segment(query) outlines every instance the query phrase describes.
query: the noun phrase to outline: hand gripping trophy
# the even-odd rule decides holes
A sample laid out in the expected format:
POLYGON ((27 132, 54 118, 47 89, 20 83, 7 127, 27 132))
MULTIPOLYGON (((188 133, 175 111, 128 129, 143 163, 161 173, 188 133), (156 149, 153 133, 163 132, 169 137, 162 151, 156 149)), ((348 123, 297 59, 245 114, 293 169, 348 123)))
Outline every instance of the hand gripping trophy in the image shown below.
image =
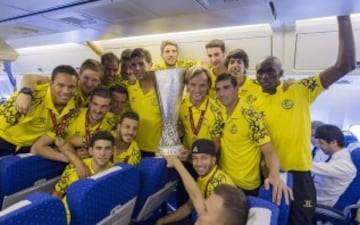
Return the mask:
POLYGON ((178 117, 179 107, 181 102, 184 86, 184 69, 167 69, 163 70, 156 70, 154 73, 154 81, 157 94, 159 102, 163 125, 162 133, 159 147, 161 155, 179 155, 182 147, 177 128, 178 117))

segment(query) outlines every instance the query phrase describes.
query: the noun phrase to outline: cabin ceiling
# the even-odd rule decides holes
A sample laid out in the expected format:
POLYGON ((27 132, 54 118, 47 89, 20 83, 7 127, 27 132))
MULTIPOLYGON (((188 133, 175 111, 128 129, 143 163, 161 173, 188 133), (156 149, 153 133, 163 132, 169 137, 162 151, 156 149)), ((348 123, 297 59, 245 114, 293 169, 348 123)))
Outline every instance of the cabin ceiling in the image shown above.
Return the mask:
POLYGON ((0 38, 13 48, 19 48, 70 42, 82 43, 88 40, 103 40, 114 38, 151 34, 183 31, 230 26, 246 25, 264 23, 290 23, 300 19, 329 16, 351 13, 360 13, 360 0, 242 0, 80 0, 76 1, 66 0, 59 1, 55 0, 48 1, 42 0, 0 0, 0 38))

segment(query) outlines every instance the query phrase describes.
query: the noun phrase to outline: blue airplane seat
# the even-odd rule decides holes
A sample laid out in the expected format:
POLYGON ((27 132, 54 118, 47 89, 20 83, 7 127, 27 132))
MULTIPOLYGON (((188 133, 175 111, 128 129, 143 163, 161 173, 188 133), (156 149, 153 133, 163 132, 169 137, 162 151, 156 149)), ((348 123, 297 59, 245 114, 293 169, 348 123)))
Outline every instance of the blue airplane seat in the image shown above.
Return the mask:
POLYGON ((343 132, 345 139, 345 145, 346 147, 350 145, 349 144, 356 142, 358 142, 358 139, 352 132, 348 131, 343 131, 343 132))
MULTIPOLYGON (((279 207, 279 210, 278 225, 285 225, 287 224, 288 216, 289 216, 290 204, 285 204, 285 202, 284 198, 283 198, 279 207)), ((270 189, 266 190, 264 186, 264 185, 260 187, 259 194, 259 198, 265 199, 266 200, 270 202, 272 202, 272 186, 270 189)), ((281 172, 280 175, 281 179, 286 183, 288 187, 292 188, 293 186, 293 176, 291 173, 285 172, 281 172)))
POLYGON ((28 154, 23 154, 8 156, 0 158, 0 205, 7 196, 31 187, 38 186, 42 188, 49 180, 52 180, 56 177, 60 176, 66 165, 65 163, 49 160, 44 158, 40 156, 27 153, 28 154))
POLYGON ((64 206, 60 199, 53 197, 49 194, 38 192, 34 192, 23 200, 15 204, 0 212, 0 225, 21 225, 25 224, 48 225, 66 225, 66 215, 64 206))
POLYGON ((357 172, 355 177, 348 187, 344 192, 339 198, 333 207, 325 206, 318 204, 316 208, 316 220, 328 221, 334 224, 340 225, 345 224, 351 224, 354 218, 356 209, 360 206, 355 204, 360 200, 360 146, 351 151, 351 157, 355 165, 357 172))
POLYGON ((248 196, 248 200, 249 212, 247 221, 246 225, 277 225, 278 223, 279 211, 279 207, 276 205, 264 199, 258 198, 259 197, 248 196))
POLYGON ((102 224, 117 224, 126 225, 130 223, 131 216, 134 208, 139 186, 139 171, 130 165, 120 163, 109 169, 85 179, 81 179, 71 184, 68 189, 66 194, 67 200, 71 215, 71 220, 70 224, 75 225, 102 224))
POLYGON ((177 174, 174 169, 170 169, 166 167, 166 161, 164 158, 156 157, 144 157, 141 161, 138 167, 140 174, 140 189, 137 200, 133 215, 133 223, 141 223, 143 224, 152 219, 152 215, 168 198, 174 189, 177 183, 177 174))

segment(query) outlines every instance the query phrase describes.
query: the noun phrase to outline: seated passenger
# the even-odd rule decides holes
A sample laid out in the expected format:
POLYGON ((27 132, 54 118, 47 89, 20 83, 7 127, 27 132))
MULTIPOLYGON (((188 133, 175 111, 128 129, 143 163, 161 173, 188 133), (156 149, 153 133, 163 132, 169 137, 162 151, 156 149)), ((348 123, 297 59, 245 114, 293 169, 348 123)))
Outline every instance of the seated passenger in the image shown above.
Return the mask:
MULTIPOLYGON (((110 132, 106 131, 100 131, 93 134, 89 148, 89 152, 92 158, 84 159, 83 162, 89 170, 92 175, 105 170, 112 166, 111 159, 113 154, 114 138, 110 132)), ((53 196, 63 199, 67 214, 67 220, 69 224, 70 218, 70 214, 66 199, 66 193, 67 189, 71 184, 79 179, 76 171, 74 165, 70 164, 65 168, 59 180, 55 186, 55 189, 53 193, 53 196)))
POLYGON ((117 126, 117 130, 113 133, 115 138, 114 155, 113 159, 113 163, 127 163, 136 166, 140 163, 141 157, 141 153, 136 141, 134 139, 137 133, 139 125, 139 118, 138 114, 134 112, 128 111, 123 114, 117 126))
MULTIPOLYGON (((199 176, 197 180, 197 184, 200 189, 203 198, 208 198, 214 191, 217 186, 221 184, 227 184, 235 187, 235 186, 230 177, 229 177, 222 171, 219 168, 216 164, 216 158, 217 152, 213 141, 205 139, 197 139, 193 144, 191 148, 193 166, 195 170, 199 176)), ((181 221, 188 217, 192 212, 194 208, 193 202, 189 199, 185 204, 180 207, 173 213, 169 215, 163 217, 159 219, 156 223, 156 225, 168 224, 181 221)), ((181 224, 186 223, 183 220, 181 224)))
POLYGON ((242 190, 227 184, 221 184, 217 186, 206 200, 205 199, 201 190, 178 158, 173 156, 167 156, 166 158, 168 167, 174 167, 178 172, 190 197, 192 204, 198 215, 196 223, 198 225, 207 225, 211 224, 224 225, 245 225, 247 220, 248 212, 247 198, 246 197, 242 190))
POLYGON ((329 156, 324 153, 318 146, 318 141, 314 136, 317 128, 324 124, 320 121, 312 121, 311 124, 311 141, 312 147, 311 151, 312 157, 314 162, 322 162, 326 161, 329 156))
POLYGON ((24 152, 29 152, 32 144, 42 135, 47 132, 54 131, 57 136, 63 136, 63 130, 61 124, 76 116, 76 109, 75 102, 73 97, 77 86, 78 76, 77 72, 73 67, 66 65, 62 65, 55 68, 52 73, 50 82, 42 85, 38 85, 32 89, 27 86, 21 89, 8 99, 5 103, 0 106, 0 145, 1 147, 0 156, 24 152), (19 95, 29 96, 32 100, 30 101, 31 109, 26 114, 16 106, 15 101, 19 95))
POLYGON ((337 201, 339 197, 349 185, 354 178, 357 171, 355 166, 352 161, 349 151, 345 147, 343 132, 336 126, 326 124, 318 127, 315 133, 315 138, 317 138, 321 149, 325 154, 330 156, 326 162, 313 162, 311 173, 317 177, 315 185, 317 196, 317 200, 318 204, 333 206, 337 201))

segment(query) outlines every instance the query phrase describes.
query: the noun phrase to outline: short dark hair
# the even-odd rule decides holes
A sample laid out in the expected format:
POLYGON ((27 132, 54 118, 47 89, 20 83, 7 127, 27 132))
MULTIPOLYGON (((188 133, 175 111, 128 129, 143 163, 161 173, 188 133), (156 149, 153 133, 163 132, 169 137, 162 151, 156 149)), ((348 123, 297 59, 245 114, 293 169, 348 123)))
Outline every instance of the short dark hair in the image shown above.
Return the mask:
POLYGON ((90 143, 90 147, 93 147, 96 141, 101 140, 107 140, 111 142, 113 146, 114 144, 114 136, 110 133, 112 132, 106 131, 98 131, 96 132, 92 135, 90 143))
POLYGON ((237 82, 236 78, 232 75, 228 73, 223 73, 219 75, 218 75, 216 79, 216 83, 220 82, 221 81, 230 80, 232 86, 235 87, 237 86, 237 82))
POLYGON ((104 87, 96 87, 92 92, 91 94, 90 101, 92 100, 94 96, 102 97, 103 98, 107 98, 111 100, 112 98, 111 93, 109 89, 104 87))
POLYGON ((245 69, 247 70, 249 65, 249 59, 247 53, 242 49, 235 49, 231 51, 230 51, 226 57, 224 63, 227 69, 230 60, 233 59, 239 59, 243 61, 245 69))
POLYGON ((340 148, 346 147, 345 146, 345 138, 343 133, 341 129, 334 125, 328 124, 324 124, 316 129, 314 137, 317 139, 321 139, 326 141, 328 143, 335 140, 340 148))
POLYGON ((119 93, 124 94, 127 96, 129 96, 127 88, 125 86, 117 84, 116 84, 112 86, 111 86, 109 90, 110 90, 111 93, 115 92, 119 93))
POLYGON ((101 57, 101 63, 103 66, 105 62, 108 61, 116 61, 117 64, 120 64, 120 61, 118 57, 112 52, 106 52, 108 53, 104 53, 101 57))
POLYGON ((68 74, 71 76, 77 77, 76 78, 78 81, 78 74, 75 68, 69 65, 60 65, 56 67, 55 67, 53 71, 52 70, 51 81, 54 81, 56 77, 59 73, 63 73, 68 74))
POLYGON ((206 44, 205 48, 207 49, 210 48, 216 48, 216 47, 220 48, 222 52, 225 52, 225 45, 224 41, 217 39, 213 39, 215 40, 212 40, 206 44))
POLYGON ((120 62, 121 61, 125 60, 129 60, 131 59, 132 49, 124 49, 121 54, 120 62))
POLYGON ((133 50, 131 54, 131 59, 135 58, 136 57, 141 57, 145 58, 146 62, 148 63, 152 63, 152 59, 151 55, 149 51, 143 48, 137 48, 133 49, 133 50))
POLYGON ((137 121, 139 121, 139 116, 136 112, 132 111, 125 111, 127 112, 123 113, 119 122, 121 124, 124 119, 126 118, 131 119, 137 121))
POLYGON ((224 224, 229 225, 245 225, 247 221, 248 213, 249 210, 247 198, 243 191, 241 189, 225 184, 220 184, 214 189, 214 193, 219 196, 223 199, 223 209, 221 213, 224 224))

